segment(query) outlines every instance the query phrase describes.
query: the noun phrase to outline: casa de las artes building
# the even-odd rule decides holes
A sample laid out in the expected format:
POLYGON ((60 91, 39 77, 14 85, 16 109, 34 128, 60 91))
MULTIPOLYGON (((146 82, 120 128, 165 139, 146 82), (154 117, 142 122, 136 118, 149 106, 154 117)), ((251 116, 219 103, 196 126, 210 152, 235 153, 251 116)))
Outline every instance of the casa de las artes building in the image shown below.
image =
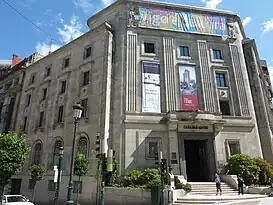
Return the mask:
MULTIPOLYGON (((81 199, 94 200, 97 191, 95 181, 97 162, 95 150, 96 133, 108 140, 108 147, 116 150, 116 157, 120 165, 120 175, 124 176, 129 170, 155 167, 155 154, 161 150, 177 175, 184 175, 188 181, 211 181, 215 172, 225 164, 229 156, 238 153, 244 153, 251 156, 263 156, 260 134, 258 129, 242 42, 246 37, 240 18, 233 12, 181 5, 145 1, 119 0, 88 19, 89 32, 29 66, 26 71, 16 126, 16 130, 26 132, 32 148, 31 154, 22 173, 16 176, 22 180, 21 192, 31 196, 33 186, 29 176, 28 167, 35 162, 41 164, 48 170, 45 179, 37 184, 36 198, 42 201, 52 200, 54 193, 53 171, 54 159, 59 147, 63 145, 66 168, 63 172, 60 196, 63 200, 66 196, 72 144, 73 122, 72 106, 79 100, 85 109, 79 123, 77 138, 77 150, 85 154, 90 161, 90 170, 88 176, 84 177, 80 187, 81 199)), ((75 184, 79 183, 75 175, 75 184)))

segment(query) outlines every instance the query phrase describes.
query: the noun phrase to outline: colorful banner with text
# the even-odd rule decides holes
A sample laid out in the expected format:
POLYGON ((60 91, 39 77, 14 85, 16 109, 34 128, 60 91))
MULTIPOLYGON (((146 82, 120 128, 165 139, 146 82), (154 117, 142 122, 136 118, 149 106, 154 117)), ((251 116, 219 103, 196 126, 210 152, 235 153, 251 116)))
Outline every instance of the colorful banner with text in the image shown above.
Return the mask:
POLYGON ((164 9, 149 8, 139 7, 136 11, 136 19, 140 27, 150 28, 157 29, 170 30, 184 32, 188 32, 206 34, 224 36, 228 36, 227 21, 226 17, 220 16, 213 16, 188 12, 183 12, 164 9))

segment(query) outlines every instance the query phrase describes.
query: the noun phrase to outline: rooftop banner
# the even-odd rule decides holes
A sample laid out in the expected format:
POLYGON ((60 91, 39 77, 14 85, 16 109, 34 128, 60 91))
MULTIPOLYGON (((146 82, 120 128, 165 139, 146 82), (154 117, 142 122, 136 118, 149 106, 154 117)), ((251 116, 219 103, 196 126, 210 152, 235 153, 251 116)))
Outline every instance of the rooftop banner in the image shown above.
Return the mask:
POLYGON ((183 12, 164 9, 138 7, 135 9, 134 14, 135 19, 138 23, 139 28, 140 27, 156 29, 169 30, 183 32, 196 33, 214 35, 224 36, 228 36, 227 20, 226 17, 220 16, 214 16, 202 14, 193 13, 189 12, 183 12))

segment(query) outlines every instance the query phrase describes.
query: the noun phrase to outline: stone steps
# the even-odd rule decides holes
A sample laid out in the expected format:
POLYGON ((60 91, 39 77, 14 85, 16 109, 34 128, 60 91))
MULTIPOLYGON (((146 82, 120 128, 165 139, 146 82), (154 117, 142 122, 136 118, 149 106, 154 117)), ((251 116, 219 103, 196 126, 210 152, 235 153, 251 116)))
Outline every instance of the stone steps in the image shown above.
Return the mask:
MULTIPOLYGON (((190 182, 191 186, 192 186, 192 190, 191 195, 211 195, 216 194, 216 186, 214 182, 190 182)), ((224 194, 237 194, 237 191, 231 187, 227 184, 225 183, 221 183, 221 187, 223 195, 224 194)))

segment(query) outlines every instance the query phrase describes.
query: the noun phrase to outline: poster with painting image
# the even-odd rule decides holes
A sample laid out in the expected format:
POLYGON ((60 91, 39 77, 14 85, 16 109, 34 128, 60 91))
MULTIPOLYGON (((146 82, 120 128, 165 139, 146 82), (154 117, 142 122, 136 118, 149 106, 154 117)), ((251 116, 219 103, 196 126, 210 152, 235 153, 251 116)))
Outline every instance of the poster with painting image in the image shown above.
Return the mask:
POLYGON ((142 89, 143 87, 142 94, 142 111, 145 112, 152 112, 159 113, 161 112, 160 83, 160 64, 155 62, 143 62, 142 67, 142 89))
POLYGON ((194 66, 186 66, 183 65, 179 66, 180 86, 180 96, 181 100, 182 110, 190 110, 192 111, 199 110, 199 103, 197 91, 196 75, 195 68, 194 66))

